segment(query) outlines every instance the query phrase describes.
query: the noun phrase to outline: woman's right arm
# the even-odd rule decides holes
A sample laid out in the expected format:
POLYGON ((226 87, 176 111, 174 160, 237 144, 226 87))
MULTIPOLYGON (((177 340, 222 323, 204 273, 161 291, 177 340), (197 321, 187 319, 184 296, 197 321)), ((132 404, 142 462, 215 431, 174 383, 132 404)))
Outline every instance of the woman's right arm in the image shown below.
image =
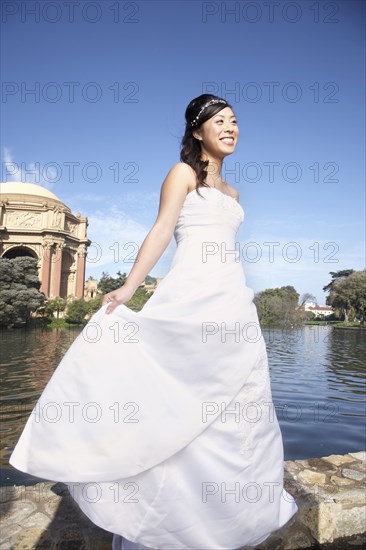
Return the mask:
POLYGON ((174 165, 166 176, 161 188, 159 209, 157 218, 142 244, 129 274, 123 286, 116 290, 109 293, 104 296, 102 304, 110 303, 105 312, 110 313, 119 305, 129 300, 157 262, 165 250, 171 239, 178 217, 186 196, 190 188, 195 187, 196 180, 194 171, 189 165, 180 162, 174 165))

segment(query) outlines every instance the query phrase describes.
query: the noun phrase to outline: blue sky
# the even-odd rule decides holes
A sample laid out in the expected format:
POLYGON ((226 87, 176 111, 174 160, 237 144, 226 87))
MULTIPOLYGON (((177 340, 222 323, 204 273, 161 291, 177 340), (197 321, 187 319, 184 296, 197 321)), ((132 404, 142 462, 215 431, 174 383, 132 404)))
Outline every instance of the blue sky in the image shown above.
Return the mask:
MULTIPOLYGON (((357 270, 365 268, 364 240, 365 112, 365 3, 360 1, 232 2, 167 1, 29 2, 2 2, 2 181, 29 181, 49 188, 74 211, 89 217, 88 235, 94 244, 89 250, 86 276, 99 277, 104 270, 114 276, 118 270, 130 272, 133 257, 156 218, 161 184, 172 165, 178 161, 186 106, 191 99, 205 92, 217 93, 232 103, 241 130, 236 153, 226 158, 222 174, 239 192, 246 217, 238 233, 247 284, 256 291, 292 284, 300 295, 306 292, 314 294, 320 306, 326 302, 322 287, 330 282, 329 272, 350 268, 357 270), (137 243, 124 250, 125 243, 137 243)), ((150 274, 161 278, 167 273, 175 250, 174 238, 150 274)))

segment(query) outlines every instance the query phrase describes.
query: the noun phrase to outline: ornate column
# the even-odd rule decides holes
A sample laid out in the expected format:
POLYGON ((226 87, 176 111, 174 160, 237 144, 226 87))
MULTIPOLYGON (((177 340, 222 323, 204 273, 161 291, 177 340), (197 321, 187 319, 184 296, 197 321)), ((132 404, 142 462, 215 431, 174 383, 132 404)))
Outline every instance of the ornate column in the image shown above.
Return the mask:
POLYGON ((87 255, 86 246, 83 244, 78 247, 77 271, 76 274, 76 298, 79 299, 83 298, 84 292, 84 285, 86 265, 86 253, 87 255))
POLYGON ((47 299, 49 298, 50 292, 50 270, 51 264, 52 244, 51 242, 47 242, 42 244, 42 255, 43 253, 42 261, 41 280, 41 284, 40 291, 44 293, 47 299))
POLYGON ((52 270, 51 289, 51 293, 50 293, 52 297, 56 297, 60 296, 61 271, 62 267, 62 251, 66 244, 58 242, 55 246, 54 252, 52 256, 52 270))

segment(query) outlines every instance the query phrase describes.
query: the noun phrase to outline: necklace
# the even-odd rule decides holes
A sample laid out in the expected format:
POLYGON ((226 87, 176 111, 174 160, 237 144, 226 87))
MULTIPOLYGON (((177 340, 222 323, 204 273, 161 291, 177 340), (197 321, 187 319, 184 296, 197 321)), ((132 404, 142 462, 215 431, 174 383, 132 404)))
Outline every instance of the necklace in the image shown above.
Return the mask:
MULTIPOLYGON (((225 192, 218 187, 217 186, 215 182, 215 180, 213 180, 213 184, 212 187, 221 192, 221 193, 230 197, 233 198, 231 194, 225 192)), ((223 184, 223 188, 227 188, 228 184, 222 180, 221 176, 220 178, 220 183, 223 184)))

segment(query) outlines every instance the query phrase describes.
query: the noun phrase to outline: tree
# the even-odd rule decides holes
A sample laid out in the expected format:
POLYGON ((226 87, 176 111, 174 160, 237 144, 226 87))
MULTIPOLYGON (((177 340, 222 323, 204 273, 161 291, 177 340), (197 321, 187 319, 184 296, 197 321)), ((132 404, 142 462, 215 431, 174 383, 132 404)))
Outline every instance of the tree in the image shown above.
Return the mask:
POLYGON ((103 272, 101 278, 98 283, 97 288, 103 295, 119 288, 123 285, 127 277, 126 273, 122 274, 119 270, 116 275, 119 277, 115 278, 111 277, 108 272, 103 272))
MULTIPOLYGON (((102 295, 117 289, 124 285, 127 278, 126 273, 121 273, 119 270, 117 273, 117 277, 114 278, 109 275, 109 273, 103 272, 101 278, 98 283, 98 288, 102 293, 102 295)), ((148 300, 151 294, 142 287, 138 287, 132 297, 129 301, 125 303, 126 306, 135 311, 139 311, 148 300)), ((148 275, 145 279, 145 284, 150 284, 156 281, 156 279, 148 275)), ((100 296, 100 305, 102 300, 103 296, 100 296)), ((93 308, 94 304, 90 307, 93 308)))
POLYGON ((38 276, 37 259, 30 257, 17 257, 12 259, 0 258, 0 279, 1 283, 0 294, 0 325, 9 327, 23 325, 29 321, 32 313, 37 311, 45 300, 45 295, 39 291, 41 283, 38 276))
POLYGON ((366 311, 366 270, 360 271, 349 270, 352 272, 349 275, 337 278, 333 283, 329 294, 326 303, 334 308, 339 309, 344 315, 346 323, 351 318, 357 317, 363 325, 365 323, 366 311))
POLYGON ((67 313, 65 319, 66 323, 78 324, 82 324, 86 323, 85 318, 88 312, 89 307, 87 302, 83 299, 76 299, 68 304, 67 309, 67 313))
MULTIPOLYGON (((341 270, 337 272, 329 272, 332 277, 332 281, 327 285, 323 287, 323 292, 327 292, 332 290, 333 286, 340 278, 347 277, 353 273, 355 271, 352 269, 348 269, 344 270, 341 270)), ((328 303, 326 302, 328 306, 329 304, 328 303)))
POLYGON ((91 299, 86 302, 88 307, 88 317, 90 317, 99 310, 102 305, 103 296, 101 295, 97 295, 96 297, 91 299))
POLYGON ((150 285, 156 283, 156 278, 153 277, 149 275, 148 274, 145 278, 145 283, 146 285, 150 285))
POLYGON ((59 317, 59 313, 64 311, 66 308, 67 304, 65 300, 63 298, 59 297, 55 297, 55 298, 48 300, 45 305, 44 310, 45 314, 48 316, 53 316, 54 312, 56 312, 57 316, 58 319, 59 317))
POLYGON ((275 325, 286 326, 300 323, 303 319, 303 311, 299 309, 298 302, 299 295, 296 291, 293 286, 284 286, 284 287, 272 289, 267 289, 257 294, 254 299, 254 302, 257 308, 258 316, 260 323, 264 325, 275 325))
POLYGON ((143 288, 137 288, 134 294, 131 299, 127 302, 125 303, 126 307, 128 307, 134 311, 140 311, 143 306, 148 300, 150 296, 150 293, 143 288))
POLYGON ((299 305, 300 307, 304 307, 308 301, 309 302, 313 303, 316 305, 317 305, 317 301, 315 297, 315 296, 310 293, 305 293, 300 297, 299 301, 299 305))

